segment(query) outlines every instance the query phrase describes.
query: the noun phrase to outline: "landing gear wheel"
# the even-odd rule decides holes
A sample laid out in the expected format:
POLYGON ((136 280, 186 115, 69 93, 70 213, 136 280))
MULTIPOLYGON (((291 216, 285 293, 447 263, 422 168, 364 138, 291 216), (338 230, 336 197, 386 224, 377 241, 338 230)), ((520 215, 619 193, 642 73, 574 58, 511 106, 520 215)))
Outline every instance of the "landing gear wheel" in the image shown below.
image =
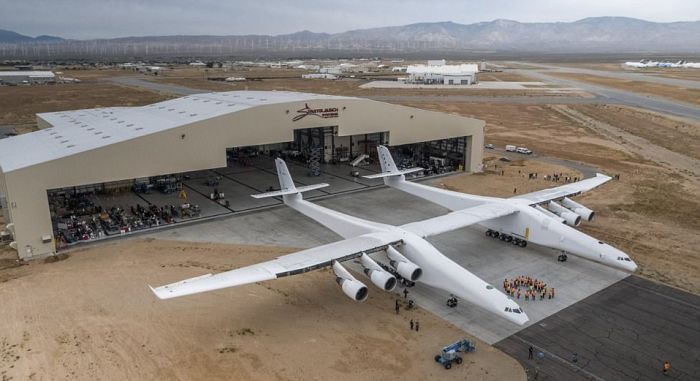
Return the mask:
POLYGON ((506 235, 505 240, 507 242, 511 242, 513 239, 513 237, 509 235, 506 235))
POLYGON ((518 244, 519 246, 523 248, 527 246, 527 241, 523 240, 521 240, 518 244))
POLYGON ((455 360, 455 361, 457 364, 461 364, 463 360, 462 359, 461 357, 457 357, 455 360))
POLYGON ((506 237, 506 235, 504 234, 500 234, 499 237, 500 240, 505 241, 506 237))
POLYGON ((519 245, 521 241, 521 240, 516 238, 514 239, 510 242, 514 245, 519 245))
POLYGON ((436 355, 434 359, 435 359, 436 362, 439 362, 441 358, 441 357, 440 355, 436 355))
POLYGON ((494 231, 495 232, 492 232, 491 236, 494 238, 500 238, 500 236, 498 232, 494 231))
POLYGON ((567 260, 567 256, 566 254, 562 254, 558 256, 558 261, 563 262, 565 262, 567 260))
POLYGON ((488 230, 485 232, 486 236, 490 236, 488 237, 492 236, 492 231, 490 230, 488 230))
POLYGON ((451 362, 447 362, 447 364, 446 362, 444 366, 447 370, 451 369, 451 362))

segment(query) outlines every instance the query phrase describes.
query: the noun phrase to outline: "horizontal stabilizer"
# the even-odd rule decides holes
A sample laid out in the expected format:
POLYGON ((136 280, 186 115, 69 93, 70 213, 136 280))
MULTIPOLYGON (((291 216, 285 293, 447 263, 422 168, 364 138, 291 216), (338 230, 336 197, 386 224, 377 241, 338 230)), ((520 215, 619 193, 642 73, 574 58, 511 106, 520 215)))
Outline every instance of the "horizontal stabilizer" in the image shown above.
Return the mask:
POLYGON ((258 199, 271 197, 275 197, 306 192, 322 188, 330 186, 326 183, 319 183, 319 184, 297 187, 290 189, 268 192, 259 194, 251 195, 251 197, 258 199))
POLYGON ((418 167, 413 167, 415 168, 410 168, 408 169, 389 172, 384 172, 370 175, 362 176, 364 178, 370 179, 390 177, 403 175, 417 172, 424 171, 424 168, 418 167))

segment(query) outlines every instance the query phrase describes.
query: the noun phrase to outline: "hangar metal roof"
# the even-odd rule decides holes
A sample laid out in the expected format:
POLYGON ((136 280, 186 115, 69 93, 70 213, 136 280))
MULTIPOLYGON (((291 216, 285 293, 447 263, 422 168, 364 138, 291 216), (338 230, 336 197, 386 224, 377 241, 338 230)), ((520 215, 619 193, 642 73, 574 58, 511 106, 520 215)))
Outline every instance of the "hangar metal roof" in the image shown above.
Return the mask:
POLYGON ((49 161, 132 139, 223 115, 259 106, 291 102, 325 99, 354 99, 350 97, 335 96, 307 93, 276 91, 234 91, 196 94, 139 107, 118 107, 89 109, 37 114, 52 126, 42 130, 0 140, 0 170, 5 173, 49 161))

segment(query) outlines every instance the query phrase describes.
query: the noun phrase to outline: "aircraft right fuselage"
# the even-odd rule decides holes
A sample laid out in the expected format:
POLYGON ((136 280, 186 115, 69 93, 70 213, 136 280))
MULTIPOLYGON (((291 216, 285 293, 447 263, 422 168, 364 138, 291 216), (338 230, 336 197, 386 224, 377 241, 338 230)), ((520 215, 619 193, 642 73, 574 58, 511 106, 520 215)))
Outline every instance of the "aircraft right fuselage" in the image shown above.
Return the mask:
POLYGON ((517 199, 508 199, 484 196, 469 195, 406 181, 400 178, 388 178, 384 181, 390 186, 438 204, 453 211, 470 208, 485 203, 502 203, 518 209, 514 214, 489 220, 478 224, 488 229, 511 235, 523 240, 562 251, 613 267, 633 272, 637 267, 627 254, 557 220, 534 208, 527 200, 517 199))
MULTIPOLYGON (((514 214, 483 222, 479 225, 491 230, 511 235, 526 241, 575 255, 583 258, 628 271, 634 271, 637 266, 629 258, 627 254, 572 227, 539 211, 525 202, 518 206, 519 211, 514 214)), ((512 205, 520 200, 507 200, 507 204, 512 205)))

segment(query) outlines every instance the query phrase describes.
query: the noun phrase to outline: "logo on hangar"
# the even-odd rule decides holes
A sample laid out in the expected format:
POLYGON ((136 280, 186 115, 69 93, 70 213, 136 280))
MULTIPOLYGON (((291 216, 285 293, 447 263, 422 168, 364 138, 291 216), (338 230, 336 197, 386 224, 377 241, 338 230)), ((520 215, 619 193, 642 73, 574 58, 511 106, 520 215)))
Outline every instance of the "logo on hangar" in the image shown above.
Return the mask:
POLYGON ((297 115, 291 120, 296 121, 300 120, 308 116, 316 116, 322 118, 335 118, 339 117, 338 107, 320 108, 313 108, 309 107, 308 103, 305 103, 305 107, 297 110, 297 115))

